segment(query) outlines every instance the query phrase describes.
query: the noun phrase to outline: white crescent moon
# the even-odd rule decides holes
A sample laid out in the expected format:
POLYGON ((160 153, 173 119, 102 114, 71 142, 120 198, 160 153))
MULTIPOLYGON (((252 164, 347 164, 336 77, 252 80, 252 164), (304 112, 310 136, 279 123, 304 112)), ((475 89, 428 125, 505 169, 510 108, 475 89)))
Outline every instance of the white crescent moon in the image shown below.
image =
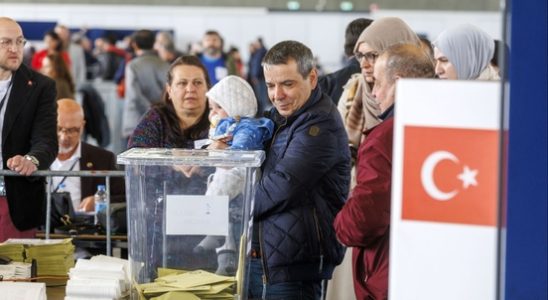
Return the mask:
POLYGON ((459 162, 456 156, 450 152, 446 151, 436 151, 429 155, 425 160, 422 166, 421 171, 421 181, 424 188, 428 195, 433 198, 440 201, 445 201, 449 200, 455 196, 459 192, 455 190, 450 192, 446 193, 440 190, 435 184, 433 178, 433 172, 438 163, 443 160, 450 160, 455 163, 459 162))

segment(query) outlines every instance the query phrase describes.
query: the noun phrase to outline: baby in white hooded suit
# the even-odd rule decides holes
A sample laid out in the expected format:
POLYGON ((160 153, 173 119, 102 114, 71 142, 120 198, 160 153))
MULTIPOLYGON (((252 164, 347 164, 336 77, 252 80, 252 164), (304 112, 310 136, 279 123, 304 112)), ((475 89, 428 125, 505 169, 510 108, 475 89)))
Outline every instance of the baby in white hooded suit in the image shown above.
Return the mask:
MULTIPOLYGON (((268 118, 253 118, 257 113, 257 100, 251 87, 245 80, 236 76, 227 76, 220 81, 207 92, 210 109, 209 118, 212 125, 210 132, 210 139, 226 143, 227 149, 238 150, 264 150, 264 143, 271 138, 274 130, 274 123, 268 118)), ((210 176, 206 195, 227 195, 230 200, 230 225, 229 234, 226 238, 221 236, 208 236, 194 248, 197 252, 216 249, 218 256, 218 268, 216 273, 222 275, 233 275, 236 270, 236 259, 237 251, 236 240, 234 236, 234 227, 241 222, 241 203, 237 203, 244 187, 245 168, 219 168, 210 176)))

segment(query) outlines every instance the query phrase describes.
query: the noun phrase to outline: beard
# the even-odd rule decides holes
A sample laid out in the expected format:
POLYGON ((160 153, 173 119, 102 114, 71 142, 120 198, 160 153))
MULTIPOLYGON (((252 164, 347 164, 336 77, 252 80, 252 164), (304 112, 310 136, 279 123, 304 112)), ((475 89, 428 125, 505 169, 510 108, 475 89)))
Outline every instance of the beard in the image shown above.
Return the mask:
POLYGON ((220 49, 213 46, 209 46, 211 47, 206 47, 203 52, 209 56, 216 56, 220 54, 221 52, 221 50, 220 49))
POLYGON ((59 145, 59 149, 58 150, 59 154, 65 154, 69 153, 74 150, 76 146, 67 146, 59 145))

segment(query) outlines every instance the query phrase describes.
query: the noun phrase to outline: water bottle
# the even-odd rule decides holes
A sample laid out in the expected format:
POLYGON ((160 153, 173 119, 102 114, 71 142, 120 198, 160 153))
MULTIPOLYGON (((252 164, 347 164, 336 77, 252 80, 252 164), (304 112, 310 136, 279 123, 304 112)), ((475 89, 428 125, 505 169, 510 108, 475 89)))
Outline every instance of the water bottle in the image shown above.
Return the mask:
POLYGON ((100 212, 104 212, 106 209, 106 190, 105 185, 98 185, 97 187, 97 191, 94 196, 95 206, 95 225, 99 225, 99 214, 100 212))

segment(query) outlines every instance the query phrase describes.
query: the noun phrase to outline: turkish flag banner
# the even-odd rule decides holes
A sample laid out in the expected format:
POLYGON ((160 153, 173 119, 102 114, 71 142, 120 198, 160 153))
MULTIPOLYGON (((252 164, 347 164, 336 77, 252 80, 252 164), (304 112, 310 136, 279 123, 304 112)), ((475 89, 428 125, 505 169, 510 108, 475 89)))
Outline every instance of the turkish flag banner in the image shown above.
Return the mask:
POLYGON ((497 226, 498 206, 499 148, 499 132, 495 130, 404 126, 404 135, 403 198, 402 205, 402 219, 411 220, 491 226, 497 226))

